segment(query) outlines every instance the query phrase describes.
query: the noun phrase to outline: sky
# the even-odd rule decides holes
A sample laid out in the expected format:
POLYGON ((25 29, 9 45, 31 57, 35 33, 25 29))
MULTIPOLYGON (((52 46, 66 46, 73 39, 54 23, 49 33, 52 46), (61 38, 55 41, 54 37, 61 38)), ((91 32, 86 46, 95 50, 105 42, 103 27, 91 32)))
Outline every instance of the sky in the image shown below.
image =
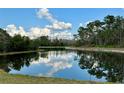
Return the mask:
POLYGON ((98 19, 99 20, 103 20, 103 18, 107 15, 124 16, 124 9, 120 8, 47 8, 43 8, 39 9, 33 8, 0 8, 0 27, 5 29, 11 36, 14 36, 15 34, 19 34, 23 36, 28 36, 32 39, 42 36, 48 36, 51 38, 57 38, 55 37, 62 39, 71 39, 73 38, 73 34, 77 33, 77 29, 78 29, 80 25, 85 26, 87 23, 98 19))

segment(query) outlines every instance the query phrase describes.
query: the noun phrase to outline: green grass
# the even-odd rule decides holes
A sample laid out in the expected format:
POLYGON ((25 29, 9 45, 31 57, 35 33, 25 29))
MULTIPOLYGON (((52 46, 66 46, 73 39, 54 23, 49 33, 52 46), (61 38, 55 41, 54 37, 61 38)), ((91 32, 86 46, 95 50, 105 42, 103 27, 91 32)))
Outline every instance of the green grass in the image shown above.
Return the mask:
POLYGON ((3 84, 104 84, 104 82, 100 82, 90 81, 85 81, 71 80, 59 78, 55 78, 45 77, 36 77, 23 75, 19 75, 9 74, 1 70, 0 71, 0 83, 3 84))

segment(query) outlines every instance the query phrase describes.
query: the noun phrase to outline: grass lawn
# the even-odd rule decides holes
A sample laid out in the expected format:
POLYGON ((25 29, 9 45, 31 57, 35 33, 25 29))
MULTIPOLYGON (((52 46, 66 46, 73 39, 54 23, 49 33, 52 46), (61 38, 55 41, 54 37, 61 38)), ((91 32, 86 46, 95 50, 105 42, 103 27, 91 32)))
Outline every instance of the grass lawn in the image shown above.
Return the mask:
POLYGON ((23 75, 19 75, 9 74, 1 70, 0 71, 0 83, 3 84, 104 84, 104 82, 100 82, 90 81, 85 81, 71 80, 59 78, 55 78, 45 77, 36 77, 23 75))

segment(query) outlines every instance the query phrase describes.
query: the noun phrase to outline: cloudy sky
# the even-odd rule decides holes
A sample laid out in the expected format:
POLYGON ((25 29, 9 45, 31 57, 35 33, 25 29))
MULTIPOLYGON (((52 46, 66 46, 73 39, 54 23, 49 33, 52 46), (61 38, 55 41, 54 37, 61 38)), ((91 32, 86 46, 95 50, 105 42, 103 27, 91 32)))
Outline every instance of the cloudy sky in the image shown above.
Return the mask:
POLYGON ((73 34, 78 32, 77 31, 78 27, 81 25, 85 26, 88 22, 96 20, 96 19, 103 20, 104 17, 109 14, 110 15, 119 15, 124 16, 124 9, 107 9, 109 8, 103 9, 98 8, 96 9, 90 9, 84 8, 80 9, 78 8, 76 9, 72 8, 68 9, 64 8, 53 8, 49 9, 45 8, 41 9, 31 8, 20 8, 10 9, 12 8, 5 9, 1 8, 0 11, 0 27, 6 29, 8 33, 12 36, 13 36, 16 34, 20 34, 23 36, 28 36, 33 39, 41 36, 47 36, 47 34, 50 38, 54 38, 71 39, 73 38, 73 34))

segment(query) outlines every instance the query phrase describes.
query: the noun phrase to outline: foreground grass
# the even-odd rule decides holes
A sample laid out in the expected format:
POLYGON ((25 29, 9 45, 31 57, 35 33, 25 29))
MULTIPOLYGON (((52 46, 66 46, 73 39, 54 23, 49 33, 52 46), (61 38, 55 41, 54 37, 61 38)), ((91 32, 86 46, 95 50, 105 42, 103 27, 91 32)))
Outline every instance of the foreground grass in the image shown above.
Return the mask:
POLYGON ((9 74, 1 70, 0 71, 0 83, 3 84, 100 84, 103 82, 99 83, 101 82, 89 81, 85 81, 71 80, 64 79, 60 78, 56 78, 44 77, 37 77, 22 75, 17 75, 9 74))

